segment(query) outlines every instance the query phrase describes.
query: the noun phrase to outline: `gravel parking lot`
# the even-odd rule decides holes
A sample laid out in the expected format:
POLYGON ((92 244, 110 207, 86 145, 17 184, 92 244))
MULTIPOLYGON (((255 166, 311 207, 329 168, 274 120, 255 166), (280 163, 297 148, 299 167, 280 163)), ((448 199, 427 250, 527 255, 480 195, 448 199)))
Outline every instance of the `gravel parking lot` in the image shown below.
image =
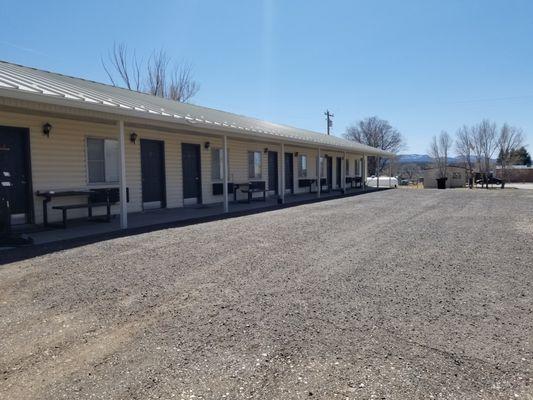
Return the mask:
POLYGON ((402 190, 398 189, 214 222, 152 232, 83 246, 0 266, 0 399, 239 399, 244 398, 267 399, 533 399, 533 191, 507 190, 402 190))

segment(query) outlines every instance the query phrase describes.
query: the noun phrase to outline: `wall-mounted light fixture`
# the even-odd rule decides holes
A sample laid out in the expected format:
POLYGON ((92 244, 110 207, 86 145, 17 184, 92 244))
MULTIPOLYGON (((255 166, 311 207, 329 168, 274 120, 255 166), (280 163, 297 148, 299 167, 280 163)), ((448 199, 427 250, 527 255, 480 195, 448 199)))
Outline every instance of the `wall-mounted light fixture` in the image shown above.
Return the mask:
POLYGON ((295 152, 294 155, 296 157, 298 157, 299 153, 297 152, 295 152))
POLYGON ((130 141, 134 144, 135 144, 138 137, 138 135, 134 132, 133 131, 130 135, 130 141))
POLYGON ((46 122, 42 127, 42 131, 45 136, 49 137, 50 133, 52 129, 52 125, 50 123, 46 122))
POLYGON ((265 154, 268 153, 268 149, 269 150, 266 146, 264 149, 264 152, 265 154))
POLYGON ((204 148, 207 149, 209 149, 211 144, 209 143, 211 142, 207 141, 204 143, 204 148))

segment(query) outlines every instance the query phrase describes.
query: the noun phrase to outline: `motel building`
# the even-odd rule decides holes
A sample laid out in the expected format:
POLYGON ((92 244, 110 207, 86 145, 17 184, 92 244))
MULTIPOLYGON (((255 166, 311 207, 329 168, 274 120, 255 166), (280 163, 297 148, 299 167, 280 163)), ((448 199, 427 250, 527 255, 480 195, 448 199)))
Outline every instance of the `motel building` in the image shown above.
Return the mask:
POLYGON ((365 190, 367 156, 392 157, 391 153, 325 134, 273 123, 204 107, 169 100, 147 94, 0 61, 0 170, 3 194, 9 201, 10 222, 14 231, 26 234, 37 242, 44 242, 215 215, 245 211, 352 194, 365 190))

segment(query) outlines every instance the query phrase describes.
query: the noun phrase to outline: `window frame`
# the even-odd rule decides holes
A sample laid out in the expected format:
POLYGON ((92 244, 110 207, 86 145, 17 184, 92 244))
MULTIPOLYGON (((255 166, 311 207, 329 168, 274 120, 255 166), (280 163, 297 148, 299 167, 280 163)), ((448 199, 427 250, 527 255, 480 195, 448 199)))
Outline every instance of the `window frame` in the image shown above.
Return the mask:
MULTIPOLYGON (((328 171, 327 170, 327 164, 326 159, 324 156, 320 156, 319 158, 318 165, 318 170, 320 173, 320 178, 326 178, 327 176, 328 171)), ((318 174, 317 172, 317 176, 318 178, 318 174)))
POLYGON ((308 164, 308 158, 307 154, 299 154, 298 157, 298 177, 301 178, 307 178, 308 176, 308 169, 309 171, 308 164), (303 160, 305 157, 305 170, 303 167, 303 160))
MULTIPOLYGON (((222 182, 224 179, 224 148, 220 147, 214 147, 211 151, 211 178, 212 182, 222 182), (213 155, 216 150, 219 154, 219 174, 220 178, 217 178, 213 177, 213 171, 214 159, 213 155)), ((229 150, 228 148, 228 172, 227 170, 228 176, 228 182, 229 180, 230 172, 229 150)))
POLYGON ((248 179, 253 180, 261 180, 262 178, 262 166, 263 162, 262 151, 256 150, 248 150, 248 179), (250 169, 250 155, 252 155, 253 159, 253 164, 254 168, 253 175, 252 177, 252 172, 250 169), (257 167, 255 155, 258 154, 259 156, 259 171, 257 175, 256 171, 257 173, 256 168, 257 167))
POLYGON ((100 136, 86 135, 84 139, 85 151, 85 161, 86 183, 89 186, 116 185, 120 183, 120 145, 118 139, 106 136, 100 136), (104 181, 92 182, 90 180, 90 176, 89 167, 90 163, 89 156, 89 148, 88 141, 91 140, 100 140, 104 142, 104 181), (116 156, 117 162, 117 179, 108 181, 106 179, 106 170, 105 147, 105 141, 112 141, 116 142, 117 148, 116 156))
POLYGON ((347 158, 345 160, 345 176, 349 177, 350 175, 350 160, 351 159, 347 158))

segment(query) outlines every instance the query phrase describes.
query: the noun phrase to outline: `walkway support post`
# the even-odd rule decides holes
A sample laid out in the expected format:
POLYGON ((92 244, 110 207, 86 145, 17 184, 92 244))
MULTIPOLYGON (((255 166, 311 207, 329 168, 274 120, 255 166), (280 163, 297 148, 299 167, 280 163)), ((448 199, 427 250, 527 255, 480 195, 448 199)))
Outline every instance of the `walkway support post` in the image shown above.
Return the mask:
POLYGON ((362 167, 363 171, 362 176, 362 181, 363 190, 365 190, 366 192, 367 187, 366 183, 367 179, 367 166, 368 162, 367 157, 364 153, 363 155, 362 162, 362 167))
POLYGON ((118 121, 119 133, 119 185, 120 207, 120 223, 121 229, 125 229, 128 227, 127 216, 127 194, 126 175, 125 152, 124 122, 123 120, 118 121))
POLYGON ((317 183, 317 197, 320 198, 321 194, 321 165, 322 167, 321 158, 321 151, 319 146, 318 150, 317 165, 317 178, 318 176, 317 183))
POLYGON ((391 188, 392 172, 392 165, 390 157, 388 160, 389 162, 389 188, 391 188))
POLYGON ((285 203, 285 150, 284 143, 281 143, 281 164, 280 173, 281 175, 279 180, 280 184, 280 191, 279 189, 280 196, 279 198, 282 205, 285 203))
POLYGON ((343 193, 346 193, 346 170, 347 154, 348 153, 344 152, 344 156, 342 168, 343 173, 341 174, 342 178, 342 185, 343 193))
POLYGON ((377 188, 379 188, 379 172, 380 157, 378 156, 376 156, 376 175, 377 179, 376 184, 377 188))
POLYGON ((223 192, 224 210, 225 214, 229 212, 228 187, 228 150, 227 137, 225 134, 223 137, 223 192))

